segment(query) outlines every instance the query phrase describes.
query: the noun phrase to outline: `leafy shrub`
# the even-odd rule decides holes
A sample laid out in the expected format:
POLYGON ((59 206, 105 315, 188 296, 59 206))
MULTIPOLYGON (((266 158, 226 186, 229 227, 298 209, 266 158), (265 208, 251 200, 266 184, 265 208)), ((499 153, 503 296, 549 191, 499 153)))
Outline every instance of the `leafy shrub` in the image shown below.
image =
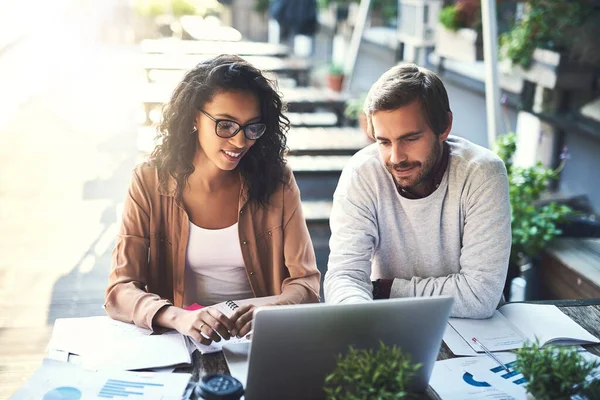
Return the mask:
POLYGON ((573 211, 570 207, 553 202, 542 206, 536 204, 547 187, 550 180, 557 178, 561 168, 554 170, 543 167, 541 163, 528 167, 519 167, 513 166, 513 157, 516 150, 516 134, 510 133, 498 137, 496 144, 496 153, 504 162, 508 173, 511 214, 512 243, 510 261, 516 266, 520 255, 534 257, 553 239, 562 233, 558 227, 559 223, 564 221, 573 211))
MULTIPOLYGON (((526 385, 527 391, 533 395, 536 400, 556 400, 569 399, 574 395, 584 395, 592 390, 598 390, 598 382, 594 383, 586 380, 589 374, 600 365, 599 361, 586 361, 578 351, 576 347, 562 347, 550 346, 540 347, 539 342, 527 342, 521 349, 517 350, 516 368, 528 381, 526 385)), ((598 397, 587 397, 593 399, 598 397)))
POLYGON ((407 398, 412 395, 407 391, 409 384, 421 366, 420 364, 412 364, 409 355, 405 355, 397 346, 387 346, 380 341, 380 347, 376 352, 371 349, 356 350, 352 346, 345 356, 339 354, 335 370, 325 378, 325 392, 329 400, 362 400, 373 399, 386 400, 407 398))

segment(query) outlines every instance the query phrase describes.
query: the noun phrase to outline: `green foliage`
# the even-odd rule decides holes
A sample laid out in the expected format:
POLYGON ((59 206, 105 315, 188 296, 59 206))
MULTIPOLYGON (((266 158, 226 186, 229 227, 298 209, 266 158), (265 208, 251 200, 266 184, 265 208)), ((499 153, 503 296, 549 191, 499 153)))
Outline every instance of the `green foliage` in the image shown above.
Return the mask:
POLYGON ((254 10, 258 13, 262 14, 266 13, 269 8, 270 0, 255 0, 254 5, 254 10))
POLYGON ((496 152, 506 165, 508 174, 511 211, 512 245, 511 249, 510 262, 516 265, 520 255, 535 256, 553 239, 562 233, 557 225, 574 211, 569 207, 552 202, 543 206, 537 206, 536 203, 546 189, 550 180, 557 178, 558 172, 554 170, 545 168, 539 163, 530 167, 519 167, 513 166, 513 156, 516 150, 516 136, 513 132, 499 137, 496 143, 496 152))
POLYGON ((398 6, 398 0, 372 0, 371 10, 381 10, 383 20, 387 23, 393 22, 397 18, 398 6))
POLYGON ((343 75, 344 73, 343 66, 333 63, 329 65, 329 74, 335 76, 343 75))
POLYGON ((328 400, 358 400, 377 399, 381 400, 404 399, 411 396, 406 388, 422 364, 412 364, 409 355, 404 355, 397 346, 387 346, 380 341, 380 347, 375 353, 373 349, 357 350, 351 347, 345 356, 339 355, 335 370, 325 378, 325 390, 328 400))
POLYGON ((363 111, 364 102, 365 102, 367 94, 368 93, 364 92, 359 97, 348 100, 345 108, 344 113, 347 118, 352 120, 356 120, 363 111))
POLYGON ((574 37, 573 30, 582 25, 587 17, 593 10, 588 0, 557 1, 553 0, 528 0, 524 15, 509 32, 501 35, 500 40, 503 56, 511 60, 513 64, 527 68, 531 65, 534 49, 539 48, 544 48, 561 51, 569 47, 574 37))
MULTIPOLYGON (((600 366, 599 361, 586 361, 578 351, 576 347, 561 347, 551 346, 541 347, 538 340, 534 343, 527 342, 521 349, 516 350, 516 368, 528 381, 526 385, 527 391, 533 395, 536 400, 556 400, 569 399, 574 395, 590 394, 592 390, 597 390, 599 384, 586 381, 587 376, 596 368, 600 366)), ((587 397, 591 399, 598 397, 587 397)))
POLYGON ((317 0, 318 6, 318 7, 323 8, 327 8, 331 5, 336 4, 348 4, 354 2, 354 3, 358 3, 361 1, 359 0, 317 0))
POLYGON ((193 1, 189 0, 136 0, 135 8, 140 15, 147 16, 156 16, 166 14, 171 14, 175 16, 190 15, 194 15, 198 12, 193 1))
MULTIPOLYGON (((397 0, 372 0, 370 8, 372 10, 381 10, 382 16, 385 21, 389 21, 394 19, 397 15, 397 0)), ((318 7, 322 9, 328 8, 330 6, 336 4, 338 5, 341 4, 360 3, 360 0, 317 0, 318 7)))
POLYGON ((457 0, 455 4, 449 5, 443 8, 440 12, 438 17, 441 24, 451 31, 455 31, 461 28, 476 28, 480 29, 481 21, 481 12, 479 0, 457 0))
POLYGON ((584 398, 587 399, 591 400, 596 399, 600 399, 600 379, 595 379, 582 389, 581 393, 584 398))
POLYGON ((456 5, 448 5, 450 6, 443 7, 439 14, 439 20, 441 24, 449 30, 454 31, 458 30, 461 27, 458 25, 458 21, 456 17, 456 5))

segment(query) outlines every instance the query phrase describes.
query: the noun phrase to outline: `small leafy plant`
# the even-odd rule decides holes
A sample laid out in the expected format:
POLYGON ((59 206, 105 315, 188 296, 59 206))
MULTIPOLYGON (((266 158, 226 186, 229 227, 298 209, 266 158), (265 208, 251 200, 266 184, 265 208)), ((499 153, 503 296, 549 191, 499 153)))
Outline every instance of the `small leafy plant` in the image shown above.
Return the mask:
POLYGON ((175 16, 192 15, 198 14, 195 4, 189 0, 173 0, 169 1, 161 0, 136 0, 135 6, 138 13, 144 16, 158 16, 164 14, 171 14, 175 16))
POLYGON ((454 31, 458 30, 460 27, 458 21, 456 17, 456 5, 448 5, 450 6, 443 7, 439 14, 439 20, 442 25, 449 30, 454 31))
POLYGON ((406 399, 411 397, 407 387, 422 364, 412 364, 409 355, 405 354, 396 346, 387 346, 381 341, 379 350, 367 349, 356 350, 352 346, 346 355, 338 355, 336 369, 325 378, 325 392, 328 400, 358 400, 377 399, 381 400, 406 399))
POLYGON ((510 31, 500 36, 502 55, 508 59, 515 65, 519 65, 526 69, 530 67, 533 59, 533 52, 537 47, 560 51, 569 48, 576 39, 575 30, 583 24, 587 17, 591 14, 592 8, 588 0, 557 1, 547 0, 526 0, 526 12, 510 31))
POLYGON ((480 7, 480 0, 457 0, 455 4, 446 6, 441 10, 438 18, 441 24, 451 31, 455 31, 461 28, 474 28, 480 25, 481 14, 480 7))
MULTIPOLYGON (((535 342, 526 342, 524 346, 516 351, 516 368, 527 379, 526 390, 534 396, 536 400, 549 400, 570 399, 573 395, 587 396, 593 390, 597 390, 598 383, 585 380, 591 372, 600 366, 599 361, 586 361, 575 347, 540 346, 539 341, 535 342)), ((596 397, 586 397, 592 399, 596 397)))
POLYGON ((353 120, 357 120, 360 114, 363 113, 363 108, 367 94, 366 92, 355 98, 348 100, 344 111, 344 115, 349 119, 353 120))
POLYGON ((504 162, 508 173, 511 214, 512 244, 510 258, 510 264, 518 265, 519 258, 523 256, 534 257, 553 239, 562 233, 558 225, 574 212, 570 207, 553 202, 542 206, 536 204, 547 187, 550 180, 557 178, 562 166, 554 170, 543 167, 541 163, 528 167, 518 167, 513 165, 513 157, 516 150, 516 134, 510 133, 498 137, 496 144, 496 152, 504 162))
POLYGON ((338 64, 333 63, 329 65, 329 74, 333 76, 340 76, 344 74, 344 71, 342 66, 338 64))

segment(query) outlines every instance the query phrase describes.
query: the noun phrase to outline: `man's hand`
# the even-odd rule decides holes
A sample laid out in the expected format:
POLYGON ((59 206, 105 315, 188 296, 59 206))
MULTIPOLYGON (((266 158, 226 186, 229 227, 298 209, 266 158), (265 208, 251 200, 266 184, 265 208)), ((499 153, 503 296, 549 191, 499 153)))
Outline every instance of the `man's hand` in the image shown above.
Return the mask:
POLYGON ((238 332, 233 320, 229 318, 224 314, 210 307, 207 307, 202 309, 193 311, 182 310, 177 317, 174 324, 176 330, 183 334, 191 337, 202 344, 209 345, 214 341, 218 342, 222 339, 228 340, 231 336, 235 336, 238 332))
POLYGON ((236 310, 230 317, 231 322, 235 325, 235 329, 237 330, 237 336, 241 338, 247 335, 251 331, 252 327, 252 323, 254 311, 257 308, 253 305, 249 304, 238 308, 236 310))

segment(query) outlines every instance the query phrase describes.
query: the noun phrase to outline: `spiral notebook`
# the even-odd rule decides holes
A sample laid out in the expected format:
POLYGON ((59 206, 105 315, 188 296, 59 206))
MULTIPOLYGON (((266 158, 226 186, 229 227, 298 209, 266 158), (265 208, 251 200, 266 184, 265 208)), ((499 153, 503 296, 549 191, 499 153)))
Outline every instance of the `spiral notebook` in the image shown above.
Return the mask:
MULTIPOLYGON (((508 303, 497 309, 491 318, 478 320, 472 319, 450 318, 448 330, 453 329, 477 353, 484 351, 472 342, 471 338, 475 337, 491 351, 506 351, 521 348, 526 340, 533 341, 537 338, 541 345, 576 345, 600 343, 600 340, 590 333, 555 306, 546 304, 508 303)), ((447 344, 455 354, 466 355, 461 352, 457 353, 451 344, 446 340, 447 344)), ((449 338, 448 333, 444 337, 449 338)))
MULTIPOLYGON (((229 317, 233 314, 236 309, 247 304, 252 304, 257 307, 262 306, 276 302, 279 296, 266 296, 268 297, 251 298, 234 301, 230 300, 211 306, 229 317)), ((241 338, 232 338, 228 340, 222 340, 219 342, 213 342, 209 345, 205 345, 189 337, 188 337, 199 351, 203 354, 215 353, 221 351, 224 344, 239 343, 250 342, 250 339, 245 337, 241 338)), ((199 309, 205 307, 195 303, 185 309, 199 309)))

